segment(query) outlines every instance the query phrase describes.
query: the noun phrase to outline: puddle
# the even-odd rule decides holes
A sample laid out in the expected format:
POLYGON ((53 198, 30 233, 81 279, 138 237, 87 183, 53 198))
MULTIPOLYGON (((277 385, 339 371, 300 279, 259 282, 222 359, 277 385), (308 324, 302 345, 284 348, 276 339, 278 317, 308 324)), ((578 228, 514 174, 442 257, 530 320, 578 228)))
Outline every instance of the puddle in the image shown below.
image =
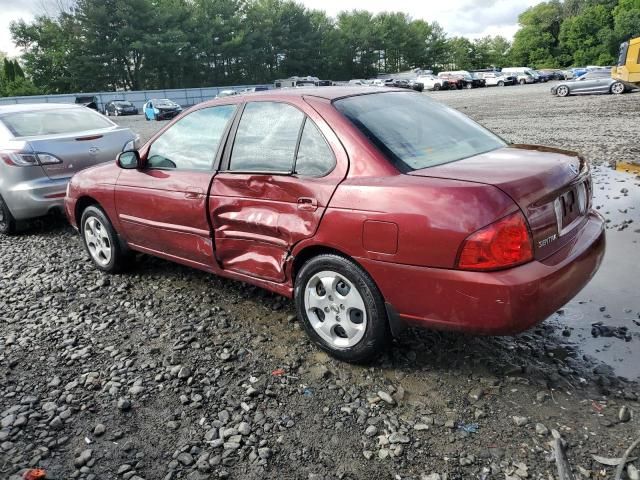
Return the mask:
POLYGON ((586 288, 563 309, 563 314, 553 316, 573 329, 571 340, 577 343, 584 354, 590 355, 612 366, 617 374, 632 379, 640 379, 640 312, 640 176, 640 166, 618 163, 616 171, 602 166, 594 169, 594 206, 600 206, 599 211, 609 220, 607 232, 607 245, 604 261, 599 271, 586 288), (609 327, 626 327, 631 338, 630 342, 614 337, 604 337, 593 338, 591 331, 594 322, 600 322, 609 327))

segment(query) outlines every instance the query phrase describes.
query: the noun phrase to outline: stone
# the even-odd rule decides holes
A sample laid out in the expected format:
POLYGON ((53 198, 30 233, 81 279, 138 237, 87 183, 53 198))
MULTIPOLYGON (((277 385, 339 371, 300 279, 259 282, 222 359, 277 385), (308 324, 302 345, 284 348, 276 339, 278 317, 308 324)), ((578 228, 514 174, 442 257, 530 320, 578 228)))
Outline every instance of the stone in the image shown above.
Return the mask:
POLYGON ((80 468, 86 465, 89 460, 91 459, 92 455, 92 450, 90 449, 86 449, 81 452, 79 456, 75 458, 74 463, 75 468, 80 468))
POLYGON ((390 405, 394 405, 395 404, 395 400, 393 399, 391 395, 384 391, 378 391, 377 394, 380 399, 386 403, 390 405))
POLYGON ((618 417, 619 421, 625 423, 630 421, 632 417, 630 409, 629 409, 626 405, 621 407, 618 413, 618 417))
POLYGON ((513 421, 516 425, 521 427, 526 425, 530 422, 529 421, 528 417, 520 416, 512 416, 512 419, 513 421))
POLYGON ((377 427, 374 425, 369 425, 365 430, 365 435, 369 437, 374 437, 376 434, 377 436, 378 431, 377 427))
POLYGON ((193 464, 194 463, 194 459, 192 455, 187 452, 182 452, 177 456, 176 460, 182 464, 182 465, 189 466, 193 464))
POLYGON ((399 444, 397 443, 405 444, 410 443, 410 438, 408 435, 402 434, 398 432, 393 432, 389 437, 389 442, 392 444, 399 444))
POLYGON ((117 404, 117 408, 122 411, 127 411, 131 409, 131 402, 128 398, 124 398, 122 397, 118 399, 117 404))
POLYGON ((106 430, 106 427, 102 424, 97 424, 94 429, 93 432, 95 436, 100 436, 104 434, 106 430))
POLYGON ((549 430, 548 429, 545 425, 540 423, 536 423, 535 428, 536 434, 543 436, 545 436, 549 434, 549 430))
POLYGON ((189 378, 192 374, 190 367, 184 366, 178 371, 177 377, 181 379, 185 379, 189 378))

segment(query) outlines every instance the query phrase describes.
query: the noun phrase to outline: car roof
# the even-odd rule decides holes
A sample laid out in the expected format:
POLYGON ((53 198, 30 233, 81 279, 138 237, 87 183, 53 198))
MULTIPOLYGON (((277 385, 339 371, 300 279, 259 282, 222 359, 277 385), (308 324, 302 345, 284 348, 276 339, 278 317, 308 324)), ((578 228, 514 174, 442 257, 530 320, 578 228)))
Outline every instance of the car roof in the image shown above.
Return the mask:
MULTIPOLYGON (((373 88, 368 86, 327 86, 325 87, 308 87, 285 89, 272 89, 267 91, 263 91, 244 93, 238 97, 247 98, 268 98, 270 97, 282 99, 291 98, 298 98, 306 96, 316 97, 326 99, 331 101, 342 98, 367 94, 374 94, 386 92, 400 92, 411 93, 405 89, 381 87, 377 88, 373 88)), ((215 100, 211 100, 203 103, 206 104, 218 104, 219 102, 215 100)))
POLYGON ((49 103, 33 103, 31 104, 22 104, 0 105, 0 114, 21 112, 40 111, 45 110, 68 109, 87 108, 77 104, 49 103))

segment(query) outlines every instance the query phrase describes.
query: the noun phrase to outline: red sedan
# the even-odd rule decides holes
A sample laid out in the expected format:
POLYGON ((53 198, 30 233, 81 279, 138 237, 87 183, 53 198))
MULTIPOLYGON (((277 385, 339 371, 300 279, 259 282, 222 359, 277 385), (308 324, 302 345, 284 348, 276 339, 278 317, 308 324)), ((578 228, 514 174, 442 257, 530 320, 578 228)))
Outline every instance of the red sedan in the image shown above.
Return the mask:
POLYGON ((168 125, 138 151, 122 152, 116 162, 82 171, 72 178, 66 199, 66 212, 71 223, 80 231, 90 257, 99 269, 113 273, 129 263, 133 252, 141 252, 256 285, 295 299, 298 314, 311 338, 332 355, 348 361, 363 361, 381 350, 392 335, 408 325, 486 334, 517 333, 542 321, 576 295, 596 273, 605 250, 604 221, 591 207, 592 187, 589 164, 574 153, 544 147, 508 144, 465 116, 418 93, 385 89, 329 87, 320 89, 294 89, 223 98, 193 107, 168 125))

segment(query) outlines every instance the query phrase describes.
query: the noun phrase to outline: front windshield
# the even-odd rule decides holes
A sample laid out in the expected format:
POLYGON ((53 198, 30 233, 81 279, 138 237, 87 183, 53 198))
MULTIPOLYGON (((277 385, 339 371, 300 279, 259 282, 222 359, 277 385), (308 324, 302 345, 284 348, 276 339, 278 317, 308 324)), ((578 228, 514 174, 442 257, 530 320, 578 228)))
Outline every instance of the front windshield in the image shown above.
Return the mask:
POLYGON ((175 103, 167 99, 163 99, 159 100, 156 100, 155 103, 156 106, 174 106, 175 104, 175 103))
POLYGON ((356 96, 338 100, 333 104, 343 114, 386 155, 399 170, 407 172, 451 162, 501 148, 507 145, 503 140, 459 112, 418 94, 399 92, 388 92, 377 94, 356 96))
POLYGON ((128 107, 132 106, 131 102, 125 101, 118 101, 113 103, 115 104, 115 105, 123 107, 128 107))

